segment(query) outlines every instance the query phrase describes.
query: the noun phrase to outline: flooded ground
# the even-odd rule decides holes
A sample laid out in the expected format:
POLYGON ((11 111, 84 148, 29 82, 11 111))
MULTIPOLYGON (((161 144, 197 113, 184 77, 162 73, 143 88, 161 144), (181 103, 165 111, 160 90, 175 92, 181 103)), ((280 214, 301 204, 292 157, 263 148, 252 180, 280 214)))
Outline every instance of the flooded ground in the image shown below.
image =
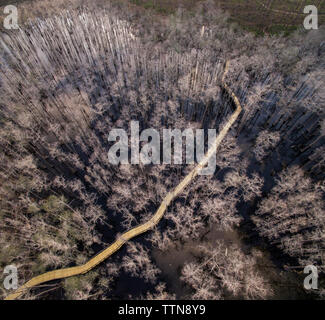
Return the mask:
POLYGON ((168 290, 176 294, 176 299, 183 299, 190 294, 190 290, 184 284, 180 279, 182 269, 185 264, 196 260, 200 256, 198 247, 204 243, 214 243, 219 240, 222 240, 229 245, 235 243, 243 245, 237 232, 233 231, 227 232, 216 230, 209 230, 202 236, 201 241, 191 241, 184 243, 176 242, 174 246, 163 252, 157 249, 154 249, 152 255, 156 264, 162 272, 162 276, 168 287, 168 290))
MULTIPOLYGON (((174 246, 163 252, 154 248, 152 255, 155 262, 162 272, 162 278, 167 284, 167 290, 172 293, 176 293, 176 299, 186 299, 192 291, 180 280, 182 267, 187 263, 197 261, 200 256, 198 249, 200 245, 209 243, 213 245, 219 241, 223 241, 227 247, 233 244, 239 245, 245 254, 249 255, 252 248, 244 242, 239 232, 235 231, 230 231, 226 232, 215 229, 211 229, 202 237, 200 241, 192 241, 184 243, 176 242, 174 246)), ((272 263, 267 254, 258 262, 261 263, 261 271, 270 282, 274 289, 274 294, 273 299, 306 299, 311 298, 303 291, 303 279, 301 282, 301 286, 299 286, 301 276, 294 273, 281 270, 272 263)))

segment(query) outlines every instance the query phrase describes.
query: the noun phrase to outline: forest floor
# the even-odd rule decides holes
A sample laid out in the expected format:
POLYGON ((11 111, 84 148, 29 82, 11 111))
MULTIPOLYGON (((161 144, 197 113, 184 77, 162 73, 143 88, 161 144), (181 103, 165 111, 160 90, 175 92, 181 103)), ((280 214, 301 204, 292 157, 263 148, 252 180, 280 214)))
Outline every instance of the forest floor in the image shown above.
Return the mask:
MULTIPOLYGON (((286 30, 289 34, 290 19, 292 18, 292 22, 293 20, 298 17, 298 13, 293 15, 292 12, 297 12, 308 2, 304 1, 300 2, 300 4, 298 7, 298 2, 286 1, 279 2, 277 1, 268 1, 268 8, 261 6, 261 10, 257 15, 256 10, 258 4, 257 4, 259 0, 253 1, 248 0, 244 2, 245 1, 235 1, 229 0, 228 2, 222 1, 217 1, 221 7, 222 3, 226 7, 222 7, 227 10, 231 13, 231 21, 235 24, 239 23, 246 28, 251 28, 253 31, 255 27, 255 32, 261 34, 270 32, 274 31, 269 31, 271 26, 274 26, 273 22, 277 19, 271 17, 273 12, 275 16, 278 15, 284 17, 283 20, 287 23, 283 27, 283 29, 279 29, 277 32, 286 30), (250 19, 246 18, 249 16, 248 11, 245 14, 244 12, 251 2, 252 8, 250 19), (247 19, 248 23, 249 22, 253 24, 245 26, 245 23, 238 18, 241 15, 243 15, 243 20, 247 19), (260 20, 260 27, 257 27, 256 21, 254 19, 258 16, 260 20), (231 6, 232 10, 236 8, 237 11, 232 12, 231 8, 227 9, 227 5, 231 6), (279 6, 272 6, 278 2, 279 6), (287 30, 285 29, 286 25, 289 28, 287 30), (256 4, 253 6, 253 2, 256 4), (242 12, 240 8, 243 8, 242 12), (273 10, 268 10, 271 8, 273 10), (288 6, 285 5, 288 3, 288 6), (290 2, 290 8, 289 6, 290 2)), ((300 128, 303 132, 308 131, 308 138, 309 136, 309 132, 311 136, 311 129, 315 130, 314 129, 314 125, 316 120, 315 117, 311 117, 310 113, 304 113, 304 117, 298 112, 289 117, 287 121, 285 116, 283 120, 282 114, 277 117, 277 113, 275 113, 275 117, 271 117, 271 113, 274 111, 269 111, 270 107, 266 112, 270 113, 270 117, 266 116, 260 116, 259 112, 255 118, 249 119, 252 124, 253 128, 257 127, 259 120, 267 121, 267 123, 273 126, 273 123, 275 123, 275 129, 285 133, 286 140, 288 140, 288 143, 294 143, 288 138, 292 132, 296 136, 294 137, 299 137, 293 129, 295 129, 300 133, 300 128), (299 121, 302 122, 302 119, 309 120, 312 122, 306 128, 306 131, 303 125, 301 127, 299 121), (286 132, 286 128, 291 128, 290 123, 292 122, 294 123, 293 128, 288 132, 286 132), (282 121, 277 121, 280 119, 282 121)), ((113 1, 125 1, 131 7, 137 7, 140 13, 146 12, 153 16, 155 18, 156 16, 161 18, 166 17, 166 20, 169 20, 167 15, 173 14, 179 5, 183 3, 187 5, 187 9, 192 10, 189 12, 194 12, 194 4, 200 1, 195 0, 189 0, 185 2, 185 0, 181 0, 172 2, 168 0, 162 1, 164 0, 147 1, 141 0, 137 1, 131 0, 110 0, 113 1), (159 2, 164 6, 170 4, 169 9, 159 9, 164 7, 159 7, 159 2), (151 2, 155 5, 150 5, 151 2), (143 3, 146 2, 147 4, 143 3), (130 3, 133 2, 133 4, 130 3)), ((0 0, 0 5, 4 4, 5 2, 14 4, 15 3, 22 3, 32 5, 32 10, 29 11, 25 9, 26 16, 22 14, 25 13, 19 10, 19 12, 22 16, 20 21, 24 21, 23 17, 34 17, 38 15, 43 16, 50 16, 55 13, 49 10, 48 11, 50 1, 54 1, 50 4, 55 6, 57 10, 56 12, 65 8, 70 2, 68 1, 64 3, 65 0, 36 0, 4 1, 0 0), (42 4, 39 8, 38 4, 42 4)), ((174 272, 172 275, 175 275, 175 268, 178 273, 176 274, 179 275, 179 268, 185 260, 180 261, 177 266, 170 264, 170 259, 166 261, 158 255, 157 260, 162 266, 168 262, 167 268, 174 272)), ((287 48, 291 50, 287 55, 289 60, 295 58, 296 54, 296 50, 292 50, 292 43, 290 48, 290 39, 285 39, 284 47, 280 47, 279 52, 283 48, 287 48)), ((271 169, 273 170, 275 166, 272 166, 272 168, 265 170, 263 169, 267 166, 263 164, 261 171, 263 175, 265 171, 268 176, 264 179, 272 182, 273 184, 274 179, 267 179, 269 176, 274 175, 271 171, 271 169)), ((95 15, 96 14, 95 18, 97 18, 97 15, 101 10, 99 6, 97 12, 97 5, 106 1, 108 2, 108 0, 93 0, 96 7, 95 15)), ((310 49, 310 53, 311 52, 317 52, 314 48, 318 49, 318 56, 321 57, 322 51, 322 47, 319 45, 315 45, 310 49)), ((256 42, 251 46, 255 53, 256 49, 264 39, 260 38, 256 40, 260 42, 256 42)), ((306 89, 303 85, 298 89, 297 96, 303 94, 306 89)), ((219 42, 227 42, 227 38, 224 32, 220 37, 221 41, 219 42)), ((320 59, 316 58, 316 53, 315 56, 310 54, 315 60, 311 60, 316 66, 316 62, 319 63, 320 59)), ((243 47, 242 41, 238 47, 240 49, 236 50, 241 54, 243 47)), ((294 43, 298 45, 301 43, 305 43, 304 40, 299 40, 304 38, 298 38, 298 41, 294 43)), ((307 142, 304 146, 305 141, 300 139, 298 144, 303 144, 305 149, 307 142)), ((230 39, 232 39, 236 36, 232 33, 227 37, 230 39)), ((223 25, 219 22, 219 26, 216 30, 222 29, 223 25)), ((292 150, 288 147, 285 151, 286 157, 288 156, 288 150, 292 150)), ((87 3, 87 0, 79 0, 79 6, 81 2, 82 3, 87 3)), ((129 287, 129 286, 122 288, 125 293, 129 287)), ((253 132, 252 137, 257 136, 258 132, 253 132)), ((175 250, 175 254, 173 255, 178 255, 179 250, 175 250)), ((242 68, 240 64, 240 68, 246 71, 245 67, 242 68)), ((280 171, 284 165, 281 164, 281 168, 278 169, 280 171)), ((319 1, 319 5, 321 5, 323 1, 319 1)), ((152 29, 152 25, 149 23, 150 29, 152 29)), ((251 39, 255 41, 255 39, 252 35, 251 39)), ((75 43, 71 41, 67 41, 67 43, 75 43)), ((255 114, 254 108, 251 114, 255 114)), ((178 287, 173 291, 177 291, 179 289, 178 287)), ((232 51, 234 46, 230 46, 232 51)), ((263 54, 261 59, 265 59, 263 54)), ((137 14, 134 14, 134 15, 130 15, 133 17, 137 14)), ((210 51, 215 55, 214 51, 210 51)), ((306 66, 306 70, 310 71, 306 66)), ((177 284, 181 285, 181 281, 177 284)), ((72 1, 77 2, 78 0, 74 0, 72 1)), ((278 42, 278 39, 273 40, 278 42)), ((263 53, 267 52, 268 48, 263 53)), ((306 55, 307 59, 310 56, 306 55)), ((288 157, 288 162, 291 161, 288 157)), ((192 34, 189 32, 187 32, 187 34, 192 34)), ((266 1, 262 2, 266 4, 266 1)), ((323 12, 320 9, 319 12, 323 12)), ((178 41, 177 37, 175 41, 178 41)), ((233 43, 230 40, 229 43, 233 43)), ((56 85, 55 88, 59 88, 56 85)), ((67 88, 68 91, 71 88, 67 88)), ((93 91, 90 88, 89 91, 93 91)), ((255 210, 255 206, 254 208, 251 210, 255 210)), ((186 257, 183 259, 187 259, 187 255, 186 257)), ((303 20, 303 15, 301 17, 303 20)), ((247 39, 245 37, 245 42, 247 39)), ((268 40, 264 42, 268 42, 269 38, 268 40)), ((70 76, 68 72, 66 73, 70 76)), ((316 0, 315 3, 317 6, 316 0)), ((232 32, 232 29, 233 28, 230 28, 232 32)), ((293 49, 296 49, 295 46, 293 49)), ((284 88, 287 89, 287 86, 284 88)), ((271 189, 271 186, 268 188, 271 189)), ((125 255, 125 253, 121 252, 125 255)), ((1 20, 0 25, 1 27, 1 20)), ((263 70, 265 69, 260 68, 263 70)), ((89 87, 93 88, 92 86, 89 87)), ((273 32, 276 33, 276 31, 273 32)), ((21 51, 20 50, 15 51, 21 51)), ((273 107, 274 106, 270 104, 273 107)), ((249 148, 246 149, 249 150, 249 148)), ((197 20, 200 21, 202 20, 197 20)), ((52 29, 55 30, 57 29, 52 29)), ((203 124, 203 119, 202 122, 203 124)))
POLYGON ((237 97, 228 86, 225 82, 226 75, 228 72, 229 64, 228 62, 222 79, 222 84, 229 96, 233 99, 236 109, 223 128, 220 132, 215 141, 207 152, 205 156, 191 172, 176 186, 174 190, 166 195, 158 209, 149 221, 134 228, 124 233, 112 244, 93 258, 83 265, 74 267, 51 271, 40 275, 33 278, 12 294, 5 299, 12 300, 18 298, 25 290, 46 282, 58 279, 69 277, 86 273, 117 251, 125 243, 138 235, 143 233, 151 229, 159 223, 170 203, 181 194, 184 190, 206 165, 211 157, 213 156, 224 138, 237 119, 242 110, 242 108, 237 97))
MULTIPOLYGON (((318 15, 319 25, 325 24, 325 1, 323 0, 242 0, 212 0, 219 6, 230 14, 230 22, 237 24, 246 29, 260 35, 267 33, 272 34, 278 34, 282 33, 288 35, 302 25, 306 15, 303 12, 304 6, 312 4, 318 8, 318 15)), ((169 15, 175 13, 180 6, 191 11, 201 0, 125 0, 125 1, 152 11, 160 15, 169 15)), ((31 2, 45 2, 42 0, 0 0, 0 7, 10 4, 15 4, 31 2)), ((103 3, 103 0, 93 0, 94 2, 103 3)), ((120 0, 112 0, 115 1, 122 1, 120 0)))
MULTIPOLYGON (((296 30, 298 26, 302 25, 306 15, 303 12, 304 7, 311 4, 315 5, 318 9, 320 25, 325 23, 325 1, 319 0, 312 1, 308 0, 301 0, 297 1, 287 0, 214 0, 214 2, 222 8, 230 13, 230 19, 233 23, 237 23, 243 27, 258 34, 269 33, 274 34, 283 33, 288 34, 292 31, 296 30)), ((161 14, 173 14, 180 6, 190 10, 194 7, 197 2, 203 2, 200 0, 128 0, 147 9, 152 9, 161 14)))

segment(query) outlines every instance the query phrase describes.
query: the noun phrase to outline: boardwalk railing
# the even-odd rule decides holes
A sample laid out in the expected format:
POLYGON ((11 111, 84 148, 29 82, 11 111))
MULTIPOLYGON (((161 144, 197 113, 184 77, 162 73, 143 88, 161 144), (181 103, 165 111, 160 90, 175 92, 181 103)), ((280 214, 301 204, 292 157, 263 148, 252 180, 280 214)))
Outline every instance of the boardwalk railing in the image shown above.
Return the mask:
POLYGON ((232 99, 236 107, 235 111, 220 132, 211 148, 207 152, 204 157, 190 173, 177 185, 175 189, 167 194, 161 203, 158 209, 151 219, 145 223, 138 226, 124 233, 112 244, 107 248, 92 258, 86 263, 80 266, 78 266, 51 271, 35 277, 28 281, 14 292, 6 297, 5 300, 13 300, 19 297, 27 290, 40 284, 53 280, 65 278, 86 273, 106 259, 122 247, 124 243, 138 235, 143 233, 151 229, 159 223, 169 205, 186 187, 198 174, 204 167, 217 150, 224 137, 225 137, 231 127, 237 119, 242 110, 239 100, 226 83, 225 78, 228 72, 229 64, 229 60, 226 64, 225 71, 222 78, 222 85, 227 93, 232 99))

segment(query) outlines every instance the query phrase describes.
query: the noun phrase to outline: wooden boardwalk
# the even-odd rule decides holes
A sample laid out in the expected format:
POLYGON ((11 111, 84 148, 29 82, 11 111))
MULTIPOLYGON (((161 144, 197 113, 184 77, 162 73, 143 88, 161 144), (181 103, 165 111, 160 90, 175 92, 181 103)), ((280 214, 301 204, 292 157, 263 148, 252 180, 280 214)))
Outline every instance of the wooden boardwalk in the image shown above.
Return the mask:
POLYGON ((95 267, 110 256, 120 248, 129 240, 151 229, 159 223, 169 205, 186 187, 198 174, 203 167, 208 163, 210 157, 214 155, 223 139, 226 135, 231 127, 237 119, 242 110, 242 108, 237 97, 236 96, 225 82, 225 78, 227 74, 229 66, 229 62, 227 61, 225 71, 222 78, 222 86, 235 103, 236 109, 217 137, 214 144, 207 152, 204 157, 190 173, 177 185, 175 189, 167 194, 161 203, 158 209, 150 220, 124 233, 112 244, 107 248, 92 258, 86 263, 80 266, 78 266, 51 271, 40 275, 33 278, 20 287, 13 293, 7 296, 4 300, 13 300, 19 297, 28 289, 38 285, 52 280, 65 278, 86 273, 95 267))

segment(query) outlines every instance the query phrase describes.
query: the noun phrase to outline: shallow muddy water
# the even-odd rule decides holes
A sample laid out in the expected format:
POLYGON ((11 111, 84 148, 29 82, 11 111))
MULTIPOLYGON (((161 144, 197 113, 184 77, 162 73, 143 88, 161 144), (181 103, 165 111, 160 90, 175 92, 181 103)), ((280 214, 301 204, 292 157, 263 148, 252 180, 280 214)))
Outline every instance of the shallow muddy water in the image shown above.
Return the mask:
MULTIPOLYGON (((199 254, 198 247, 204 243, 208 243, 213 244, 223 240, 227 247, 232 244, 236 244, 240 246, 245 254, 250 254, 252 247, 244 242, 239 232, 235 231, 226 232, 215 229, 210 229, 199 241, 191 241, 184 243, 176 242, 174 246, 163 252, 155 248, 152 253, 153 258, 158 267, 162 271, 161 278, 166 282, 168 291, 172 293, 176 294, 176 299, 187 299, 191 292, 180 279, 183 266, 187 263, 198 260, 199 254)), ((266 254, 262 261, 270 267, 262 269, 262 274, 269 280, 273 287, 274 291, 273 299, 284 299, 288 300, 295 299, 306 299, 311 298, 303 291, 303 281, 300 289, 298 276, 292 272, 282 271, 273 264, 266 254)), ((234 299, 230 295, 227 299, 234 299)))

